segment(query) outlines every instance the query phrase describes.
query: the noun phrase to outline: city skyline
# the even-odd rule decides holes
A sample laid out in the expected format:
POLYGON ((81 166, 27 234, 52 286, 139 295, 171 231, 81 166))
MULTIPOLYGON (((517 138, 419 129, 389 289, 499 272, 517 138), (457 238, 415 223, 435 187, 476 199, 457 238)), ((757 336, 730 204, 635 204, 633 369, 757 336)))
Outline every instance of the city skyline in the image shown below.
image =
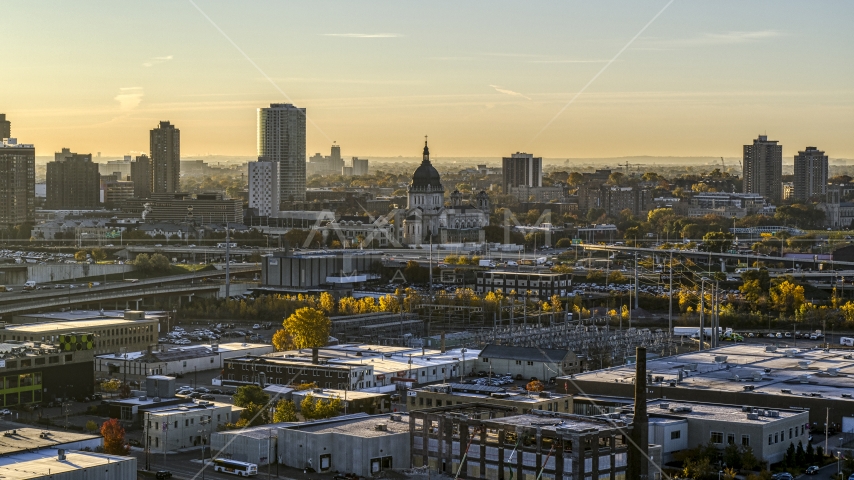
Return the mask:
POLYGON ((40 156, 66 147, 104 157, 148 153, 146 132, 163 119, 181 126, 184 156, 212 154, 250 156, 255 154, 255 111, 271 103, 291 103, 308 110, 307 153, 326 152, 334 140, 356 156, 408 156, 418 138, 429 133, 435 157, 459 156, 500 157, 515 151, 527 151, 546 158, 613 157, 637 155, 738 157, 742 144, 762 133, 781 141, 787 161, 808 145, 820 145, 831 158, 854 158, 850 137, 854 92, 847 83, 854 67, 844 57, 854 38, 843 22, 854 13, 854 5, 840 2, 814 5, 773 2, 709 4, 686 2, 543 4, 520 13, 514 4, 467 4, 433 3, 427 6, 368 3, 257 4, 244 7, 236 17, 225 2, 198 2, 119 6, 85 2, 73 5, 10 4, 8 38, 27 38, 16 47, 17 68, 0 73, 9 95, 2 109, 12 123, 12 136, 35 145, 40 156), (74 36, 61 34, 69 21, 79 25, 74 36), (37 24, 45 34, 30 36, 30 25, 37 24), (274 28, 283 18, 288 20, 288 29, 274 28), (56 69, 75 73, 57 78, 56 69))

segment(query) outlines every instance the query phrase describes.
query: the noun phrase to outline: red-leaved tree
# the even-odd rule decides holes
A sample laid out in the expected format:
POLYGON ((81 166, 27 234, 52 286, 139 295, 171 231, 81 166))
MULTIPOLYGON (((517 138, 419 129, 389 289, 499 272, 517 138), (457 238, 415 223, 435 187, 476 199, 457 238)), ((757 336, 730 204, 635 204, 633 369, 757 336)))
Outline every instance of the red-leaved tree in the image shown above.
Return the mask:
POLYGON ((129 449, 125 443, 125 430, 121 425, 117 419, 110 419, 102 424, 100 432, 104 439, 104 450, 106 454, 121 455, 128 455, 129 449))

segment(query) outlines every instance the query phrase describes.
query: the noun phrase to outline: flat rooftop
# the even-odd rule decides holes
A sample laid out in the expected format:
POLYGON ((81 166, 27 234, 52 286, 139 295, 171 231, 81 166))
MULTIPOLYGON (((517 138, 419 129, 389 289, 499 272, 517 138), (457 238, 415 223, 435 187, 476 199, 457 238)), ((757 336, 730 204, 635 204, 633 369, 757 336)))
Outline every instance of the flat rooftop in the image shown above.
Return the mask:
POLYGON ((329 422, 321 424, 315 424, 303 423, 288 428, 298 429, 306 432, 318 434, 329 433, 343 434, 362 438, 373 437, 378 437, 396 434, 409 434, 409 417, 405 414, 401 414, 401 420, 391 420, 390 416, 386 414, 354 419, 347 419, 337 422, 329 422), (377 425, 386 425, 386 430, 378 430, 377 425))
POLYGON ((105 318, 98 320, 57 321, 43 323, 39 323, 12 325, 6 325, 5 330, 9 331, 34 332, 43 332, 47 333, 53 331, 66 330, 70 330, 84 331, 90 328, 109 326, 133 326, 138 325, 138 321, 130 320, 126 320, 122 318, 105 318))
POLYGON ((619 426, 621 427, 626 425, 624 419, 613 419, 607 420, 600 417, 592 417, 570 414, 558 414, 549 415, 527 414, 509 416, 487 420, 491 423, 519 427, 528 427, 537 428, 555 433, 558 428, 580 431, 591 429, 604 430, 610 430, 619 426))
MULTIPOLYGON (((98 435, 83 434, 56 430, 48 430, 33 428, 19 428, 3 430, 4 434, 8 432, 9 436, 3 435, 0 439, 0 459, 9 454, 22 451, 53 447, 57 445, 62 445, 73 442, 97 439, 98 435), (39 436, 44 432, 48 432, 44 439, 39 436), (14 430, 15 434, 10 434, 14 430)), ((1 473, 0 478, 4 478, 1 473)))
POLYGON ((330 389, 324 388, 322 389, 315 389, 299 391, 294 391, 291 393, 298 396, 302 396, 310 394, 316 398, 326 399, 338 397, 343 400, 352 401, 391 395, 388 393, 376 393, 359 391, 330 389))
POLYGON ((808 412, 803 410, 772 409, 778 416, 774 418, 763 413, 756 418, 748 418, 748 412, 744 412, 741 405, 728 405, 696 402, 678 401, 657 400, 648 403, 648 413, 652 420, 652 416, 679 417, 689 419, 710 420, 746 424, 766 424, 785 419, 790 419, 797 416, 808 416, 808 412), (690 408, 689 412, 684 407, 690 408))
MULTIPOLYGON (((712 392, 747 392, 758 395, 810 396, 853 401, 854 391, 854 354, 853 350, 782 347, 778 348, 753 344, 737 344, 699 352, 691 352, 674 356, 648 359, 647 373, 653 377, 649 387, 660 386, 672 387, 712 392), (680 370, 684 378, 679 380, 680 370)), ((607 369, 592 371, 558 379, 558 384, 563 380, 570 382, 579 381, 612 384, 633 384, 635 373, 635 365, 624 365, 607 369)))
POLYGON ((33 452, 20 453, 0 456, 0 478, 7 480, 20 480, 36 478, 51 478, 56 475, 68 472, 122 462, 136 462, 136 458, 110 455, 98 453, 78 451, 72 451, 66 452, 66 458, 63 462, 58 460, 58 453, 56 449, 46 449, 33 452))
MULTIPOLYGON (((385 374, 395 376, 402 371, 408 371, 412 368, 435 367, 447 367, 458 362, 463 358, 473 361, 477 359, 480 350, 469 349, 464 353, 459 349, 450 349, 443 353, 439 350, 426 350, 401 347, 393 347, 373 345, 355 345, 349 344, 332 347, 326 347, 319 349, 319 358, 330 365, 357 366, 372 366, 375 374, 385 374)), ((305 362, 311 362, 311 349, 304 349, 282 352, 269 353, 265 357, 292 361, 305 362)), ((451 377, 450 369, 446 371, 449 380, 451 377)))
MULTIPOLYGON (((125 310, 71 310, 63 312, 59 312, 35 313, 14 315, 15 321, 30 321, 34 323, 46 321, 61 321, 84 320, 109 319, 124 319, 125 315, 125 310)), ((167 313, 160 311, 146 311, 145 314, 145 320, 158 319, 167 313)))

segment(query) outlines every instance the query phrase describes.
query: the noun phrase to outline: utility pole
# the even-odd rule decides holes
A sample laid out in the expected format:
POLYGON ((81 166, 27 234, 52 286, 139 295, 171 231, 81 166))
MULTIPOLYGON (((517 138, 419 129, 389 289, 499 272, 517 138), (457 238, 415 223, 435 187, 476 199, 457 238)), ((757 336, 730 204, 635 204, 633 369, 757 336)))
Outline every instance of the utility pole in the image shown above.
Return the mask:
POLYGON ((668 316, 669 324, 669 328, 668 333, 672 338, 673 332, 673 306, 672 302, 673 284, 673 253, 671 249, 670 255, 669 268, 670 266, 669 277, 669 318, 668 316))
POLYGON ((230 251, 230 234, 229 223, 226 217, 226 248, 225 257, 226 263, 225 270, 226 280, 225 289, 226 299, 230 298, 230 267, 229 263, 230 251))
POLYGON ((206 479, 205 478, 205 473, 206 463, 205 461, 206 457, 205 453, 205 449, 207 434, 207 426, 211 421, 211 416, 207 416, 206 418, 203 417, 200 421, 200 427, 199 432, 201 433, 202 439, 202 480, 206 479))
POLYGON ((150 412, 146 412, 146 416, 145 437, 145 470, 150 470, 150 435, 149 431, 150 425, 150 412))

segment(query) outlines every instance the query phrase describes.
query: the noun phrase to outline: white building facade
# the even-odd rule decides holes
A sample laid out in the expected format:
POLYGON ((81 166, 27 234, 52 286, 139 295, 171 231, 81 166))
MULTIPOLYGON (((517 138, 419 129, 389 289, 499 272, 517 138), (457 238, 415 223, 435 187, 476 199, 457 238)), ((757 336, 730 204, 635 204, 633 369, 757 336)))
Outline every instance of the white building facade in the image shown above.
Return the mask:
POLYGON ((259 216, 275 217, 279 211, 280 196, 279 187, 279 163, 271 161, 258 161, 256 162, 250 162, 248 171, 249 177, 249 208, 256 209, 259 216))

